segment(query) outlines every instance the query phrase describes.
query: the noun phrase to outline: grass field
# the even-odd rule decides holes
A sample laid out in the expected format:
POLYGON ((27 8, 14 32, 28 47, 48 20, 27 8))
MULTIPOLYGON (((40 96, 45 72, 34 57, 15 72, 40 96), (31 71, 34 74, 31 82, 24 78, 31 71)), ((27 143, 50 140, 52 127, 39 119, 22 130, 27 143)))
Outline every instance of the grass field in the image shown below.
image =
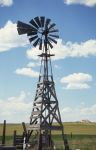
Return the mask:
MULTIPOLYGON (((81 150, 96 150, 96 123, 64 123, 64 131, 67 136, 70 147, 70 150, 80 149, 81 150)), ((7 124, 6 139, 6 144, 8 145, 12 144, 12 138, 14 129, 15 130, 17 130, 17 134, 22 134, 23 129, 22 126, 23 125, 17 124, 7 124)), ((61 132, 58 132, 54 131, 53 134, 53 138, 57 147, 61 150, 63 145, 62 139, 60 133, 61 132)), ((0 140, 1 142, 2 128, 2 124, 0 124, 0 140)))

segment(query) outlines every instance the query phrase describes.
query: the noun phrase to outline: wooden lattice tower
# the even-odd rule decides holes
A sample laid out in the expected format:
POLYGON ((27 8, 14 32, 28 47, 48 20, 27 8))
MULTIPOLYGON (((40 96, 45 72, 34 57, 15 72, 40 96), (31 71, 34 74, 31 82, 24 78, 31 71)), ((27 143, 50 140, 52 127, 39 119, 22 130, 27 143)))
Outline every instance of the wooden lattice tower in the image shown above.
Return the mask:
POLYGON ((58 31, 59 30, 55 29, 55 24, 50 22, 52 21, 49 19, 45 19, 45 17, 36 17, 30 21, 30 25, 18 21, 17 25, 18 33, 21 34, 28 34, 26 35, 30 36, 29 41, 33 43, 33 46, 38 46, 41 51, 42 49, 42 53, 38 56, 41 57, 41 66, 40 70, 39 79, 37 85, 36 93, 35 98, 33 103, 33 107, 30 119, 30 124, 28 130, 27 139, 27 143, 34 131, 37 132, 38 141, 37 145, 37 150, 48 149, 53 149, 54 147, 54 143, 51 135, 53 130, 60 130, 62 134, 62 139, 64 142, 64 149, 69 150, 69 148, 68 143, 64 137, 64 132, 59 109, 58 100, 56 95, 55 86, 53 78, 51 62, 51 56, 55 56, 52 54, 50 54, 50 47, 52 50, 53 46, 53 43, 57 44, 57 43, 56 39, 60 37, 57 35, 58 31))

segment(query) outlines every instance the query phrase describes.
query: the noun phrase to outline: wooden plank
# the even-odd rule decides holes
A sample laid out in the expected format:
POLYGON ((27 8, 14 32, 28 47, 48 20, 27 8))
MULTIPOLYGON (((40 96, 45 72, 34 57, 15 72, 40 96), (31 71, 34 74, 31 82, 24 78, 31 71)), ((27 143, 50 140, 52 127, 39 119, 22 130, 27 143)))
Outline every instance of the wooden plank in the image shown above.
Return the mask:
MULTIPOLYGON (((58 102, 54 101, 44 100, 43 102, 46 104, 56 104, 58 102)), ((47 99, 47 98, 46 97, 46 99, 47 99)))
POLYGON ((34 104, 37 104, 42 103, 42 99, 36 99, 38 100, 34 101, 34 104))
POLYGON ((28 128, 29 131, 32 131, 35 130, 33 131, 40 130, 40 128, 34 128, 36 127, 32 128, 28 128))
POLYGON ((63 128, 63 126, 46 126, 48 127, 44 126, 41 126, 41 129, 44 130, 44 129, 47 130, 45 129, 50 130, 62 130, 63 128))
POLYGON ((49 54, 43 53, 37 56, 43 57, 45 57, 48 56, 46 57, 55 56, 54 54, 49 54))
POLYGON ((24 122, 22 122, 23 129, 25 134, 27 134, 27 131, 26 126, 24 122))
POLYGON ((30 125, 28 128, 28 130, 39 130, 40 128, 40 124, 32 124, 34 125, 30 125))
POLYGON ((6 120, 4 120, 3 129, 2 141, 2 145, 6 144, 5 143, 5 139, 6 131, 6 120))
POLYGON ((13 139, 13 146, 17 145, 16 144, 16 130, 14 130, 13 139))
POLYGON ((34 109, 40 109, 41 107, 41 105, 36 105, 38 106, 33 106, 34 109))
POLYGON ((36 115, 32 116, 32 119, 37 118, 38 118, 38 116, 34 116, 36 115))
POLYGON ((42 112, 40 111, 34 111, 33 110, 32 115, 38 115, 42 112))
POLYGON ((28 130, 40 130, 38 129, 45 130, 62 130, 63 128, 63 126, 43 126, 42 124, 40 128, 40 124, 33 124, 35 125, 30 125, 28 128, 28 130))
POLYGON ((40 124, 33 124, 28 126, 30 127, 28 128, 39 127, 40 127, 40 124))

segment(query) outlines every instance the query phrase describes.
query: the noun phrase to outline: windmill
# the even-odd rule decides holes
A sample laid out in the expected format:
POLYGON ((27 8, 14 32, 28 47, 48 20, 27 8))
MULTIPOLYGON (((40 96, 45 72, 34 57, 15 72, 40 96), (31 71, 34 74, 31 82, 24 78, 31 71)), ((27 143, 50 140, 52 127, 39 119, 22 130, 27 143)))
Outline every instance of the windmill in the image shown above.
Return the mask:
POLYGON ((31 24, 27 24, 20 21, 18 21, 17 26, 18 33, 19 35, 26 34, 29 38, 30 44, 31 42, 35 48, 36 46, 43 52, 38 56, 41 57, 41 64, 39 78, 37 85, 36 93, 34 101, 31 115, 30 120, 30 124, 28 128, 27 137, 26 143, 27 142, 28 143, 30 139, 31 136, 34 132, 37 133, 38 140, 37 145, 37 150, 49 149, 53 149, 54 147, 54 143, 52 139, 52 131, 57 130, 59 131, 60 130, 62 135, 62 139, 64 143, 64 148, 65 150, 69 150, 69 148, 67 140, 65 139, 63 125, 61 119, 59 108, 58 101, 56 94, 54 80, 53 81, 53 76, 51 62, 51 56, 53 56, 55 55, 50 53, 50 49, 52 49, 55 43, 56 45, 57 43, 57 39, 59 38, 58 33, 58 29, 56 29, 56 25, 55 23, 51 23, 51 19, 47 19, 43 16, 39 17, 36 17, 29 22, 31 24), (55 121, 56 123, 53 122, 55 121))

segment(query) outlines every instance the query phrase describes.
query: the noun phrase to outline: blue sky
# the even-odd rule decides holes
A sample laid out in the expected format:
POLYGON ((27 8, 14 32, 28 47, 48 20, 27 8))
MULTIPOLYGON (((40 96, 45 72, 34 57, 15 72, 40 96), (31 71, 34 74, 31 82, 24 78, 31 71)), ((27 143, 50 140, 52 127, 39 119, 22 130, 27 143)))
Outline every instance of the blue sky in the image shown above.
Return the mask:
POLYGON ((16 24, 18 20, 28 23, 31 19, 37 16, 44 16, 47 18, 51 18, 52 22, 55 22, 58 29, 60 38, 57 45, 50 51, 56 55, 52 61, 54 80, 56 84, 56 90, 60 108, 61 116, 63 121, 75 121, 84 119, 88 119, 92 121, 96 121, 96 63, 96 1, 94 0, 36 0, 0 0, 0 112, 0 123, 5 119, 9 122, 23 122, 21 121, 29 122, 29 118, 31 113, 32 107, 32 103, 34 99, 37 81, 38 81, 39 67, 39 60, 36 56, 38 53, 38 48, 39 47, 35 48, 31 46, 26 35, 22 36, 18 35, 16 27, 16 24))

